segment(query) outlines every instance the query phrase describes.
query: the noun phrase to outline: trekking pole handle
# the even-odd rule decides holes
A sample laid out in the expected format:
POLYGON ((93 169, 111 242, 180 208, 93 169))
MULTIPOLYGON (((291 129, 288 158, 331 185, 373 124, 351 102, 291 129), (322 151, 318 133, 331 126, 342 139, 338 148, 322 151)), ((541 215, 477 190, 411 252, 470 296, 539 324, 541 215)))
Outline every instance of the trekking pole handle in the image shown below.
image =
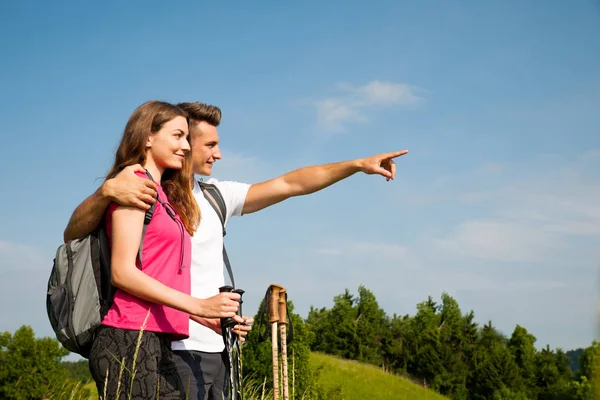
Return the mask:
POLYGON ((242 296, 245 292, 244 290, 240 289, 233 289, 232 292, 234 293, 238 293, 240 296, 240 298, 238 302, 239 304, 238 316, 243 316, 242 309, 242 305, 243 301, 242 300, 242 296))
POLYGON ((278 322, 280 318, 279 315, 279 305, 278 307, 279 300, 279 296, 280 290, 284 288, 277 284, 271 284, 270 287, 271 292, 269 300, 268 308, 269 312, 269 323, 278 322))
POLYGON ((287 290, 283 287, 279 292, 279 297, 278 301, 279 305, 279 324, 286 325, 288 324, 287 317, 287 290))
MULTIPOLYGON (((234 290, 232 286, 223 286, 219 288, 219 292, 221 293, 226 292, 232 292, 240 294, 239 305, 240 303, 240 312, 241 312, 242 296, 244 292, 244 290, 240 289, 235 289, 234 290)), ((238 324, 233 318, 229 317, 227 318, 221 318, 221 327, 223 328, 227 328, 232 327, 238 324)))

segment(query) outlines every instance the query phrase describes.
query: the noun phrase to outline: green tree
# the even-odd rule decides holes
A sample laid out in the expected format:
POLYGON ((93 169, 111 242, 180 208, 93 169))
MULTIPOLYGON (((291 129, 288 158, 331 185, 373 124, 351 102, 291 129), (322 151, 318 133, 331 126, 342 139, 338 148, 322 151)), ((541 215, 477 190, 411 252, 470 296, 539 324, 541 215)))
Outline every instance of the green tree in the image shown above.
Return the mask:
POLYGON ((478 323, 474 321, 475 317, 472 309, 469 313, 463 316, 462 321, 463 351, 462 351, 464 360, 469 372, 467 375, 466 387, 467 391, 473 386, 473 382, 475 365, 475 359, 478 349, 478 344, 479 330, 478 323))
POLYGON ((593 341, 592 345, 585 349, 584 349, 579 358, 580 364, 580 370, 577 375, 578 379, 578 389, 586 400, 596 398, 596 399, 600 398, 600 342, 596 341, 593 341))
POLYGON ((401 317, 394 314, 390 322, 390 333, 387 337, 383 347, 384 357, 387 361, 390 370, 404 374, 407 374, 409 365, 412 361, 412 354, 410 350, 410 345, 409 341, 411 336, 410 330, 412 329, 412 318, 407 315, 401 317))
POLYGON ((568 356, 569 360, 569 364, 571 369, 573 373, 576 373, 580 371, 580 363, 579 359, 584 349, 582 348, 578 348, 578 349, 567 351, 566 354, 568 356))
POLYGON ((573 400, 581 398, 574 393, 579 392, 583 393, 591 391, 585 380, 579 382, 584 384, 584 387, 578 387, 578 382, 573 380, 573 375, 570 368, 568 356, 560 348, 555 351, 551 350, 547 345, 537 356, 537 382, 539 390, 538 400, 573 400))
POLYGON ((515 399, 519 398, 518 393, 518 388, 515 388, 515 384, 519 381, 519 370, 514 356, 506 346, 507 340, 501 333, 497 331, 490 321, 488 324, 484 325, 481 331, 478 350, 474 358, 474 374, 472 384, 470 397, 477 400, 510 398, 515 399))
POLYGON ((42 398, 49 386, 65 379, 66 373, 65 368, 61 365, 60 360, 69 353, 55 338, 35 338, 33 329, 29 326, 22 326, 12 336, 8 331, 0 335, 0 398, 23 399, 42 398))
POLYGON ((537 368, 536 363, 537 351, 534 345, 536 340, 535 336, 531 334, 522 326, 517 324, 508 342, 508 347, 515 358, 516 363, 520 371, 519 378, 517 385, 520 391, 526 393, 529 398, 533 399, 537 397, 536 372, 537 368))
POLYGON ((358 343, 358 353, 356 357, 357 360, 363 362, 381 366, 383 364, 382 347, 389 331, 389 325, 385 312, 379 307, 374 294, 362 285, 358 288, 359 298, 356 308, 356 312, 357 316, 355 321, 356 327, 356 336, 358 343))
POLYGON ((356 300, 347 288, 344 294, 338 295, 334 297, 334 306, 329 310, 322 309, 317 311, 312 308, 307 319, 307 323, 313 330, 315 335, 315 339, 311 347, 312 350, 334 355, 349 359, 357 359, 360 352, 360 348, 357 333, 356 318, 357 320, 357 309, 355 305, 356 300))
POLYGON ((468 361, 465 357, 465 351, 468 345, 464 330, 464 321, 462 313, 456 300, 447 293, 443 293, 440 311, 441 322, 439 327, 441 360, 442 366, 441 373, 435 379, 436 384, 435 387, 442 393, 450 396, 454 399, 466 399, 467 393, 466 385, 469 373, 469 368, 468 361))
POLYGON ((414 355, 411 359, 408 370, 409 374, 417 377, 423 380, 429 387, 436 388, 437 384, 434 379, 443 373, 443 367, 441 353, 440 333, 441 317, 437 312, 439 307, 430 296, 426 302, 417 303, 417 314, 411 319, 412 325, 409 334, 408 342, 410 351, 414 355))
POLYGON ((580 362, 580 373, 585 376, 589 381, 593 381, 600 372, 600 342, 596 341, 593 341, 592 345, 585 349, 582 353, 579 358, 580 362))
POLYGON ((321 344, 327 343, 331 335, 329 328, 329 311, 324 307, 318 309, 312 306, 311 306, 309 310, 308 316, 305 322, 314 335, 314 339, 311 344, 311 350, 325 352, 322 350, 325 346, 321 344))

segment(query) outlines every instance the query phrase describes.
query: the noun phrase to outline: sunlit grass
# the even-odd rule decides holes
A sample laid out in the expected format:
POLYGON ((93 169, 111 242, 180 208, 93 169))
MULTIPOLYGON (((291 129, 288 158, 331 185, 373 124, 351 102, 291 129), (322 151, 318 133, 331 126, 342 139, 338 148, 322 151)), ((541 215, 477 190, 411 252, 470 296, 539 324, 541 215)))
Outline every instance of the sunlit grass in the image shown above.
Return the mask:
POLYGON ((319 382, 326 392, 331 394, 332 399, 357 400, 369 399, 374 400, 388 400, 392 399, 399 400, 433 400, 446 399, 446 397, 418 385, 405 378, 385 372, 378 367, 319 353, 312 353, 310 359, 311 367, 319 370, 319 382))
POLYGON ((54 400, 85 400, 98 399, 96 387, 94 382, 83 383, 79 382, 72 382, 68 380, 67 381, 57 382, 55 385, 51 385, 44 396, 45 399, 54 400))

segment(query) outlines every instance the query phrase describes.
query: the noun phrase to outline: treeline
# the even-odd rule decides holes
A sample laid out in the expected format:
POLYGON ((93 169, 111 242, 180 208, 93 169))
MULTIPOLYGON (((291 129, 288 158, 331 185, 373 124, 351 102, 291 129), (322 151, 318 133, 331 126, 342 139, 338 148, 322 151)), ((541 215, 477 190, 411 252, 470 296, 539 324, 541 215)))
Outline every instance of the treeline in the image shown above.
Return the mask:
POLYGON ((379 306, 373 293, 361 285, 355 298, 348 290, 334 298, 334 305, 331 309, 311 307, 305 326, 315 335, 309 346, 312 350, 380 366, 385 370, 407 376, 419 383, 453 399, 474 399, 586 400, 594 398, 596 365, 600 358, 600 345, 595 342, 589 347, 575 352, 579 356, 576 364, 562 349, 543 348, 540 352, 535 346, 536 337, 518 324, 510 336, 506 337, 494 327, 491 321, 481 326, 476 322, 473 311, 463 313, 456 300, 444 293, 439 304, 430 297, 417 305, 415 315, 388 316, 379 306), (576 371, 572 371, 571 364, 580 368, 576 371))
MULTIPOLYGON (((417 305, 415 315, 389 316, 379 306, 373 293, 361 285, 356 297, 348 291, 335 297, 331 309, 311 307, 306 320, 294 313, 292 301, 288 303, 293 339, 288 348, 289 366, 296 397, 311 400, 337 399, 334 393, 325 393, 317 383, 319 371, 311 368, 309 360, 311 350, 375 365, 391 373, 401 375, 453 399, 468 400, 490 399, 519 400, 592 400, 600 389, 600 343, 594 342, 588 347, 567 352, 547 346, 539 351, 535 346, 536 338, 519 324, 507 338, 489 322, 481 326, 475 322, 474 311, 462 312, 456 300, 444 293, 439 304, 430 297, 417 305)), ((69 353, 53 338, 36 338, 30 326, 23 326, 13 334, 6 332, 0 334, 0 398, 24 399, 59 398, 87 398, 91 392, 81 384, 91 379, 86 361, 71 363, 62 360, 69 353)), ((248 383, 272 388, 272 361, 269 324, 265 315, 255 315, 256 324, 243 348, 244 373, 248 383)))
POLYGON ((52 398, 56 399, 67 398, 72 399, 89 398, 91 391, 83 386, 83 383, 91 379, 86 362, 71 363, 61 361, 69 353, 55 338, 36 338, 33 329, 29 326, 22 326, 13 334, 6 332, 0 333, 0 399, 14 399, 19 400, 52 398))

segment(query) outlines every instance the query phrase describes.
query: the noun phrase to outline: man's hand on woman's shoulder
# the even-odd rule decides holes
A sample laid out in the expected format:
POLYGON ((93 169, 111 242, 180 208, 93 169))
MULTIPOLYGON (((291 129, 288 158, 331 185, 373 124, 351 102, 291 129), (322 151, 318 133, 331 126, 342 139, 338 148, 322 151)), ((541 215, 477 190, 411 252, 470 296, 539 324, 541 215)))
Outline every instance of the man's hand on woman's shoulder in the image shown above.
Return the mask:
POLYGON ((136 172, 145 172, 144 168, 139 163, 125 168, 115 177, 104 182, 101 188, 101 195, 123 206, 136 207, 145 211, 149 209, 156 200, 157 192, 157 187, 155 183, 148 179, 143 178, 137 175, 136 172))

